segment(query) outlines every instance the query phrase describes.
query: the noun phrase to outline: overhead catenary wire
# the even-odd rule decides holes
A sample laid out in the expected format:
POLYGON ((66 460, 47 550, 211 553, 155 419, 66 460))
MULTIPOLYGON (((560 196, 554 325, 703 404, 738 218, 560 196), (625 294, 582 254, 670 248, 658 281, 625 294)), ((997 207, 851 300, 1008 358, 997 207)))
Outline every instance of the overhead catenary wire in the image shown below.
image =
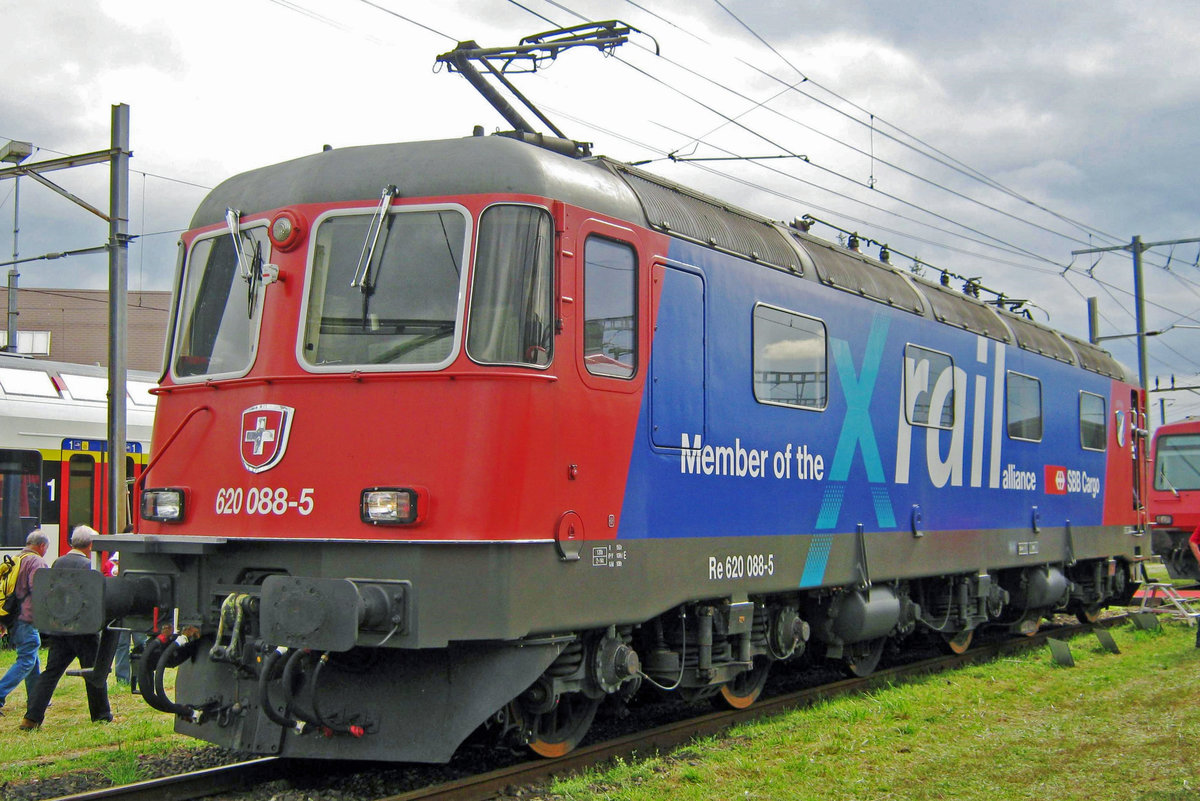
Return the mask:
MULTIPOLYGON (((812 85, 831 95, 862 114, 868 115, 873 132, 876 122, 884 124, 920 145, 923 150, 893 137, 889 138, 923 156, 964 175, 979 181, 1011 197, 1038 209, 1085 232, 1091 232, 1118 241, 1117 237, 1062 215, 1020 194, 899 127, 891 123, 816 81, 802 71, 723 3, 719 0, 712 0, 716 4, 782 61, 786 65, 812 85)), ((867 125, 863 121, 813 97, 807 93, 803 93, 811 99, 841 114, 859 125, 867 125)), ((779 82, 779 78, 747 62, 742 62, 764 75, 779 82)))
MULTIPOLYGON (((1093 235, 1097 235, 1111 241, 1115 241, 1117 237, 1090 226, 1082 226, 1076 223, 1078 222, 1064 216, 1060 215, 1038 204, 1033 204, 1042 210, 1052 214, 1057 218, 1065 221, 1071 224, 1075 227, 1088 233, 1089 237, 1093 235)), ((1063 237, 1069 241, 1073 241, 1078 242, 1082 241, 1078 237, 1048 228, 1039 224, 1034 223, 1034 226, 1054 235, 1063 237)), ((730 117, 730 115, 725 114, 703 103, 699 104, 711 113, 714 113, 724 118, 728 123, 737 124, 735 120, 730 117)), ((773 96, 765 101, 757 101, 749 110, 744 111, 737 115, 739 118, 745 115, 750 110, 764 106, 772 100, 773 100, 775 96, 773 96)), ((1105 282, 1099 282, 1106 294, 1112 297, 1113 301, 1120 306, 1120 303, 1110 290, 1111 285, 1110 285, 1105 282)), ((1174 276, 1185 289, 1190 292, 1194 292, 1195 291, 1188 281, 1184 280, 1180 280, 1177 276, 1174 276)), ((985 183, 1000 189, 1007 189, 997 182, 988 180, 985 183)), ((1065 274, 1070 271, 1073 263, 1069 263, 1063 268, 1063 277, 1066 281, 1065 274)), ((1176 314, 1180 313, 1176 310, 1172 310, 1168 307, 1162 304, 1152 304, 1176 314)), ((561 4, 552 0, 546 0, 556 7, 562 9, 566 7, 561 4)), ((871 126, 873 132, 875 119, 873 114, 867 114, 871 120, 871 126)), ((728 89, 728 88, 718 82, 710 81, 713 85, 728 89)), ((1018 221, 1027 222, 1013 215, 1006 215, 1018 221)), ((703 136, 702 138, 690 140, 694 143, 698 143, 704 140, 703 136)), ((1074 290, 1077 291, 1073 284, 1068 281, 1068 285, 1074 290)), ((1170 351, 1177 353, 1174 349, 1164 345, 1170 351)), ((804 75, 797 70, 797 73, 801 75, 803 81, 804 75)), ((806 163, 812 163, 812 159, 808 159, 806 163)), ((1200 255, 1198 255, 1198 264, 1200 264, 1200 255)), ((787 152, 792 153, 785 148, 781 148, 787 152)), ((987 207, 991 204, 981 204, 987 207)), ((1089 277, 1096 280, 1094 275, 1089 277)), ((718 2, 718 4, 725 8, 723 5, 718 2)), ((660 16, 659 18, 664 19, 666 18, 660 16)), ((647 76, 652 78, 657 76, 647 76)), ((724 123, 719 127, 723 127, 725 123, 724 123)), ((754 163, 758 163, 757 158, 754 163)), ((873 155, 873 146, 872 148, 872 157, 873 155)), ((991 210, 996 211, 993 207, 991 210)), ((738 126, 743 128, 746 126, 738 126)), ((791 154, 795 156, 799 154, 791 154)), ((1027 201, 1027 199, 1023 198, 1022 199, 1027 201)), ((638 4, 632 4, 636 6, 638 4)), ((1179 354, 1182 358, 1182 354, 1179 354)))
MULTIPOLYGON (((890 166, 915 179, 924 182, 969 202, 974 203, 994 212, 1010 218, 1015 221, 1030 225, 1051 234, 1063 237, 1071 241, 1082 243, 1085 241, 1077 237, 1054 230, 1000 209, 959 192, 930 179, 928 179, 904 168, 889 163, 890 166)), ((720 82, 716 81, 670 59, 666 58, 667 62, 693 75, 709 82, 718 87, 735 94, 750 102, 754 102, 753 100, 720 82)), ((823 136, 827 136, 853 151, 865 156, 869 155, 867 152, 841 141, 805 124, 795 120, 772 109, 768 109, 768 111, 823 136)), ((689 98, 696 102, 707 110, 720 116, 723 116, 726 121, 721 127, 729 123, 737 124, 742 128, 752 133, 747 127, 738 123, 736 118, 725 115, 706 104, 702 103, 694 98, 689 98)), ((555 7, 568 12, 580 19, 587 19, 587 17, 579 13, 568 8, 564 5, 554 0, 544 0, 555 7)), ((892 197, 902 203, 908 203, 914 207, 920 209, 926 213, 933 214, 937 214, 918 204, 912 203, 902 198, 897 198, 889 194, 888 196, 892 197)), ((1021 249, 1032 258, 1048 261, 1055 264, 1059 263, 1026 249, 1021 249)), ((842 179, 852 183, 859 183, 854 179, 841 173, 836 171, 831 171, 836 175, 842 179)), ((797 74, 801 76, 803 82, 808 80, 806 75, 792 65, 784 58, 785 63, 792 67, 797 74)), ((764 101, 759 101, 753 105, 751 109, 765 106, 771 99, 764 101)), ((962 226, 963 224, 945 216, 941 215, 944 220, 953 224, 962 226)), ((673 85, 659 79, 654 76, 648 76, 653 79, 658 80, 664 85, 674 89, 673 85)), ((808 161, 819 168, 828 169, 810 159, 808 161)), ((992 236, 976 229, 972 229, 983 236, 992 236)), ((1116 239, 1110 234, 1105 234, 1102 232, 1097 232, 1108 238, 1116 239)), ((661 20, 667 19, 661 15, 655 15, 655 17, 661 20)), ((785 84, 785 92, 793 87, 785 84)), ((512 0, 508 1, 524 8, 526 8, 512 0)), ((542 15, 537 15, 543 20, 550 21, 542 15)), ((702 139, 696 138, 689 141, 697 142, 702 139)), ((778 55, 780 54, 772 47, 769 48, 778 55)), ((769 46, 762 38, 754 34, 759 39, 769 46)), ((873 114, 870 115, 873 124, 875 118, 873 114)), ((777 147, 787 150, 777 143, 776 143, 777 147)), ((750 110, 738 115, 739 118, 750 110)), ((771 76, 776 80, 779 80, 776 76, 771 76)), ((1090 230, 1096 230, 1089 227, 1090 230)), ((1192 291, 1190 287, 1188 291, 1192 291)), ((989 182, 993 184, 996 182, 989 182)))
MULTIPOLYGON (((877 132, 882 140, 899 144, 924 158, 932 159, 936 163, 948 167, 953 164, 961 164, 947 155, 943 158, 924 151, 929 147, 933 154, 942 153, 874 113, 844 98, 836 92, 824 86, 809 75, 796 68, 796 74, 803 77, 798 81, 778 68, 773 72, 751 62, 763 62, 760 58, 752 57, 748 60, 739 58, 738 60, 757 74, 770 75, 772 81, 778 81, 781 87, 777 92, 773 86, 768 93, 770 96, 767 100, 746 98, 752 105, 747 109, 739 108, 730 112, 728 105, 738 105, 722 101, 718 106, 724 108, 730 117, 741 117, 758 108, 764 108, 766 113, 775 114, 778 108, 768 108, 768 104, 774 103, 776 98, 782 98, 793 91, 818 101, 828 103, 828 109, 840 105, 839 113, 858 124, 867 125, 877 132), (836 102, 827 101, 825 97, 837 98, 836 102), (875 126, 870 126, 868 118, 873 122, 875 126), (910 137, 912 141, 903 141, 910 137), (819 96, 824 92, 826 97, 819 96)), ((975 258, 985 258, 997 264, 1047 272, 1041 265, 1050 263, 1059 268, 1063 260, 1049 259, 1038 260, 1031 264, 1021 265, 1018 260, 1027 257, 1008 251, 1009 258, 1002 256, 998 258, 990 253, 986 257, 977 252, 952 246, 937 240, 940 236, 951 236, 940 229, 948 226, 937 226, 927 229, 937 231, 933 237, 915 236, 900 229, 917 224, 928 226, 930 223, 918 223, 899 214, 895 219, 904 220, 905 224, 889 227, 879 225, 863 218, 870 218, 882 213, 895 214, 895 212, 882 210, 868 202, 864 205, 871 209, 873 213, 856 216, 851 216, 842 211, 823 208, 808 201, 800 201, 784 192, 755 186, 758 191, 767 191, 778 197, 787 197, 790 202, 799 202, 803 204, 799 211, 814 209, 820 213, 835 214, 842 220, 850 219, 855 221, 850 226, 860 224, 864 226, 871 225, 874 230, 909 238, 912 241, 958 253, 975 258)), ((381 2, 370 2, 370 0, 359 0, 363 5, 378 10, 404 22, 415 26, 431 34, 442 37, 452 42, 458 39, 434 26, 428 25, 420 13, 411 12, 404 6, 399 7, 404 13, 399 13, 381 2)), ((346 31, 351 26, 343 25, 344 21, 337 18, 314 13, 306 13, 302 3, 289 0, 271 0, 279 9, 281 13, 292 13, 301 14, 312 19, 318 24, 328 24, 346 31)), ((689 35, 693 34, 661 14, 650 9, 644 4, 626 0, 629 5, 641 13, 652 15, 664 23, 689 35)), ((524 0, 523 4, 509 1, 509 5, 524 9, 533 16, 549 24, 553 24, 546 15, 539 13, 535 0, 524 0)), ((961 169, 964 174, 987 185, 996 187, 998 192, 1003 185, 966 166, 962 165, 961 169)), ((709 174, 722 180, 738 181, 744 185, 751 187, 752 183, 718 170, 708 170, 709 174)), ((163 180, 174 181, 198 188, 207 188, 197 184, 151 173, 142 173, 163 180)), ((568 9, 568 5, 554 0, 545 0, 553 7, 565 13, 577 13, 568 9)), ((1033 203, 1039 210, 1051 214, 1074 225, 1076 221, 1033 203)), ((849 193, 839 193, 835 189, 831 194, 840 199, 835 202, 839 205, 849 197, 849 193)), ((996 238, 1005 241, 1015 241, 1006 236, 996 236, 996 231, 982 225, 982 230, 987 231, 996 238)), ((1087 226, 1086 230, 1095 231, 1098 238, 1103 238, 1105 241, 1116 238, 1087 226)), ((786 138, 779 138, 780 145, 792 145, 791 150, 799 151, 804 149, 796 146, 786 138)), ((1169 302, 1161 308, 1177 315, 1183 310, 1177 309, 1168 309, 1172 305, 1180 305, 1169 302)), ((1115 303, 1119 303, 1122 293, 1113 293, 1104 293, 1115 303)), ((1168 265, 1173 268, 1171 272, 1177 274, 1181 272, 1178 259, 1168 265)), ((862 182, 843 173, 842 179, 861 186, 862 182)), ((729 14, 732 4, 718 2, 715 4, 729 14)), ((967 242, 982 248, 983 244, 968 235, 967 242)), ((1191 283, 1180 283, 1182 291, 1192 292, 1191 283)), ((776 52, 774 47, 767 47, 786 63, 787 59, 785 54, 776 52)), ((752 35, 757 39, 762 39, 762 45, 768 45, 765 38, 758 36, 750 29, 752 35)), ((1013 192, 1012 197, 1021 198, 1023 202, 1033 202, 1013 192)), ((158 232, 151 234, 141 234, 145 237, 168 233, 170 232, 158 232)), ((1108 261, 1100 272, 1108 272, 1108 261)), ((659 77, 663 75, 662 70, 653 70, 659 77)), ((694 165, 688 169, 704 169, 698 165, 694 165)), ((1034 251, 1039 249, 1035 246, 1025 248, 1034 251)), ((355 31, 361 35, 367 36, 367 32, 355 31)), ((863 152, 852 147, 850 152, 863 152)), ((760 92, 754 92, 759 97, 764 95, 760 92)), ((1079 271, 1080 267, 1076 266, 1072 271, 1079 271)), ((958 237, 964 235, 956 233, 952 235, 958 237)), ((1074 285, 1068 280, 1068 284, 1074 289, 1074 285)), ((1058 236, 1066 234, 1051 232, 1058 236)), ((836 181, 825 182, 836 185, 836 181)), ((1186 282, 1190 276, 1182 278, 1186 282)), ((948 213, 947 218, 955 216, 948 213)), ((996 249, 996 253, 1005 252, 996 249)), ((580 18, 587 18, 577 14, 580 18)))
MULTIPOLYGON (((385 12, 416 25, 424 29, 452 39, 454 38, 446 34, 431 27, 403 15, 397 14, 388 9, 381 9, 385 12)), ((534 16, 540 20, 549 24, 556 24, 555 22, 545 15, 535 11, 524 4, 516 2, 513 0, 508 0, 509 4, 513 5, 521 9, 534 16)), ((678 29, 686 32, 690 35, 695 36, 684 28, 670 21, 667 17, 653 12, 641 5, 627 0, 632 6, 652 15, 656 18, 661 20, 669 24, 678 29)), ((570 14, 581 20, 587 20, 588 17, 570 8, 562 3, 556 2, 553 0, 546 0, 550 5, 560 10, 570 14)), ((820 88, 843 101, 849 103, 849 101, 847 101, 835 92, 812 81, 812 83, 820 88)), ((879 122, 887 125, 914 139, 916 141, 920 142, 919 138, 913 137, 885 120, 880 119, 879 122)), ((993 185, 999 187, 1003 187, 999 183, 986 178, 986 176, 980 177, 973 175, 973 177, 977 177, 978 180, 982 180, 989 185, 993 185)), ((810 82, 809 77, 797 69, 796 71, 802 78, 802 82, 810 82)), ((948 162, 944 160, 930 156, 926 153, 922 153, 927 157, 934 158, 934 160, 944 164, 948 162)), ((1035 257, 1049 262, 1053 264, 1058 264, 1058 263, 1035 254, 1035 257)), ((752 68, 761 71, 761 68, 756 67, 741 59, 738 60, 741 61, 752 68)), ((373 7, 379 7, 377 4, 369 2, 369 0, 360 0, 363 2, 373 7)), ((1107 238, 1111 238, 1112 235, 1106 234, 1103 232, 1097 232, 1101 235, 1107 238)), ((855 108, 865 112, 861 107, 851 103, 851 105, 855 108)), ((940 247, 944 247, 946 246, 940 243, 935 243, 940 247)), ((714 82, 714 85, 724 86, 718 82, 714 82)), ((957 164, 961 164, 961 162, 957 162, 957 160, 950 160, 957 164)), ((921 152, 918 148, 912 148, 917 152, 921 152)), ((845 178, 853 182, 853 179, 843 176, 845 178)), ((927 143, 921 142, 922 145, 928 146, 927 143)), ((728 10, 726 7, 722 6, 726 11, 728 14, 728 10)), ((852 119, 854 115, 846 115, 852 119)), ((950 220, 953 224, 959 224, 954 221, 950 220)), ((868 112, 867 112, 869 116, 875 117, 868 112)), ((716 172, 715 174, 719 175, 722 173, 716 172)), ((970 171, 973 173, 977 173, 977 171, 970 171)), ((774 53, 774 48, 770 48, 774 53)), ((856 121, 861 123, 860 119, 856 121)), ((911 148, 911 145, 905 145, 911 148)), ((936 151, 936 148, 931 148, 935 151, 936 151)), ((838 112, 844 114, 846 112, 838 112)), ((1027 200, 1026 198, 1022 198, 1023 200, 1027 200)), ((728 87, 725 87, 728 91, 728 87)), ((977 175, 982 175, 981 173, 977 175)))
MULTIPOLYGON (((522 2, 518 2, 517 0, 506 0, 511 5, 515 6, 537 18, 543 22, 550 24, 557 24, 550 18, 539 12, 534 10, 527 5, 522 2)), ((569 7, 555 0, 544 0, 548 4, 559 10, 570 14, 578 19, 585 20, 590 19, 582 13, 576 11, 569 7)), ((794 71, 796 71, 799 76, 802 76, 802 82, 808 82, 809 78, 804 73, 799 71, 794 65, 791 65, 791 62, 786 60, 786 58, 780 54, 774 48, 769 46, 769 43, 760 36, 753 34, 761 41, 768 46, 770 50, 771 48, 773 53, 780 56, 781 59, 785 61, 787 65, 792 67, 794 71)), ((668 19, 660 14, 650 11, 645 7, 640 5, 635 2, 630 2, 630 5, 634 6, 640 10, 651 14, 657 19, 664 20, 667 24, 671 24, 675 28, 688 32, 688 31, 680 26, 670 22, 668 19)), ((419 23, 415 23, 415 20, 411 20, 408 18, 401 15, 403 14, 395 14, 395 16, 408 20, 408 22, 414 22, 414 24, 419 24, 423 28, 427 30, 433 30, 429 26, 419 23)), ((1056 231, 1042 227, 1043 228, 1050 233, 1057 235, 1064 236, 1069 236, 1060 232, 1062 231, 1056 231)), ((929 179, 924 179, 924 176, 920 176, 912 173, 908 170, 908 174, 910 174, 918 180, 922 180, 925 181, 929 179)), ((972 203, 981 203, 977 200, 966 196, 960 193, 960 197, 972 201, 972 203)), ((840 100, 845 101, 845 98, 841 98, 841 96, 832 91, 822 87, 822 89, 829 92, 836 97, 840 97, 840 100)), ((986 207, 990 207, 991 210, 997 211, 1001 213, 1009 213, 1002 210, 998 210, 988 204, 982 204, 986 207)), ((853 182, 854 180, 847 176, 839 174, 841 178, 853 182)), ((1021 218, 1013 216, 1014 218, 1021 222, 1026 222, 1035 225, 1038 223, 1032 223, 1029 221, 1021 221, 1021 218)), ((719 83, 715 83, 715 85, 718 85, 725 89, 729 91, 734 91, 719 83)), ((1000 186, 997 182, 988 180, 989 185, 993 185, 1000 186)), ((731 13, 726 6, 719 4, 727 13, 731 13)), ((1036 254, 1033 254, 1031 258, 1036 258, 1045 259, 1045 257, 1040 257, 1036 254)), ((763 102, 759 102, 755 104, 755 109, 765 103, 763 102)), ((956 224, 961 224, 954 221, 953 222, 951 218, 947 218, 949 222, 956 224)), ((872 120, 872 124, 874 125, 875 115, 870 115, 872 120)), ((743 24, 745 26, 742 20, 738 19, 739 24, 743 24)), ((368 5, 376 6, 376 4, 371 4, 368 1, 368 5)), ((744 64, 748 64, 748 66, 753 66, 749 64, 743 60, 744 64)), ((936 159, 942 163, 946 163, 940 159, 936 159)), ((749 29, 749 25, 745 27, 752 32, 752 29, 749 29)), ((938 182, 932 182, 936 186, 941 186, 936 184, 938 182)), ((859 152, 863 152, 857 149, 852 149, 859 152)), ((789 88, 785 85, 785 91, 789 88)), ((854 108, 860 109, 860 107, 854 106, 854 108)), ((680 65, 678 65, 682 68, 687 68, 680 65)), ((692 73, 699 75, 694 71, 692 73)), ((919 204, 913 204, 919 207, 919 204)), ((1055 261, 1050 260, 1052 264, 1055 261)), ((882 123, 887 121, 881 120, 882 123)), ((1023 201, 1028 199, 1022 198, 1023 201)), ((750 100, 750 98, 746 98, 746 100, 750 100)), ((953 188, 949 190, 953 192, 953 188)), ((689 33, 689 35, 694 36, 696 35, 693 35, 689 33)), ((389 13, 395 13, 390 11, 389 11, 389 13)), ((759 67, 758 70, 762 70, 759 67)), ((900 130, 897 127, 896 130, 900 130)), ((910 133, 905 135, 911 135, 910 133)), ((819 133, 824 133, 822 132, 816 132, 819 133)), ((903 168, 897 168, 900 169, 905 169, 903 168)), ((984 180, 982 179, 976 179, 979 180, 984 180)), ((1112 236, 1110 235, 1104 235, 1107 236, 1112 236)), ((444 36, 446 34, 441 34, 444 36)), ((942 188, 947 188, 946 186, 942 188)))

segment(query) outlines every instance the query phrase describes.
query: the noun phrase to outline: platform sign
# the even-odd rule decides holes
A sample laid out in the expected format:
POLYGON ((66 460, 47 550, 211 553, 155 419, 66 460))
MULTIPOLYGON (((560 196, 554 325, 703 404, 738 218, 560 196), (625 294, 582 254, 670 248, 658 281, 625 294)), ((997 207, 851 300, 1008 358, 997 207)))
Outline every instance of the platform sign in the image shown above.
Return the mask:
MULTIPOLYGON (((89 439, 63 439, 62 444, 62 450, 68 451, 95 452, 103 453, 107 452, 107 440, 89 439)), ((126 441, 126 452, 130 454, 142 454, 142 443, 134 441, 126 441)))

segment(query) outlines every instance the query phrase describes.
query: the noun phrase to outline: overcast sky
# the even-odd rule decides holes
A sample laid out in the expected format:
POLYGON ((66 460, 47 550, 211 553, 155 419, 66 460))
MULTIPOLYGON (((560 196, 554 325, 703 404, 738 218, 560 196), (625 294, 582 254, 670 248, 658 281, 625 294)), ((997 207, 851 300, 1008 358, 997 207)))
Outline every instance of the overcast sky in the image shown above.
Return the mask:
MULTIPOLYGON (((1034 318, 1086 338, 1085 296, 1100 298, 1102 335, 1134 332, 1130 253, 1072 257, 1071 250, 1200 237, 1200 186, 1195 165, 1200 102, 1200 4, 1186 0, 1159 2, 804 2, 800 0, 436 0, 209 0, 205 2, 0 0, 9 35, 0 54, 0 142, 18 138, 39 147, 32 161, 108 148, 112 105, 127 102, 131 115, 131 289, 169 289, 178 237, 207 188, 240 171, 333 147, 468 135, 475 123, 490 131, 508 126, 462 78, 434 68, 434 57, 466 39, 497 47, 558 25, 618 18, 643 31, 609 58, 593 50, 568 52, 549 68, 513 79, 569 137, 596 142, 594 151, 629 161, 654 160, 648 168, 773 218, 788 221, 806 214, 890 246, 900 267, 919 257, 931 278, 942 269, 1035 304, 1034 318), (755 161, 672 162, 667 156, 786 156, 755 161)), ((108 225, 29 179, 21 180, 19 253, 21 258, 104 244, 108 225)), ((1157 247, 1145 253, 1148 330, 1200 324, 1200 243, 1157 247)), ((1177 327, 1149 340, 1149 377, 1198 384, 1200 330, 1177 327)), ((20 287, 107 287, 104 255, 22 264, 20 287)), ((107 166, 55 172, 49 177, 94 205, 108 207, 107 166)), ((0 182, 0 262, 12 258, 13 180, 0 182)), ((1200 412, 1200 393, 1167 394, 1167 419, 1200 412)), ((1136 372, 1134 339, 1104 343, 1136 372)), ((836 229, 819 223, 813 233, 836 239, 836 229)))

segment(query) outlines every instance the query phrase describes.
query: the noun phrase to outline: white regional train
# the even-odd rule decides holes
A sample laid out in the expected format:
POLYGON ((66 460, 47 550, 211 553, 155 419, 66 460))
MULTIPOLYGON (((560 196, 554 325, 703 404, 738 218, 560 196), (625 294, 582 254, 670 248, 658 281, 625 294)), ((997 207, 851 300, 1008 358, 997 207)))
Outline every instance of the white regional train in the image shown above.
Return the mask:
MULTIPOLYGON (((23 547, 27 533, 40 526, 51 539, 48 561, 69 549, 67 539, 72 526, 86 524, 107 534, 107 395, 107 368, 37 360, 0 352, 0 552, 15 553, 23 547)), ((127 378, 127 477, 134 482, 146 465, 156 400, 149 390, 158 382, 156 374, 130 371, 127 378)))

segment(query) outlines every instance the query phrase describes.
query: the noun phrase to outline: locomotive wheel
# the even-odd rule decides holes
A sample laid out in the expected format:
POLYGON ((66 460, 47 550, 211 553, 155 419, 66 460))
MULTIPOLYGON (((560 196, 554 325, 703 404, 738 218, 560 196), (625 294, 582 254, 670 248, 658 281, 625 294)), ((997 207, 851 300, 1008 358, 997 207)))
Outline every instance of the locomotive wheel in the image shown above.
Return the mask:
POLYGON ((1103 608, 1100 604, 1090 606, 1080 607, 1075 610, 1075 614, 1079 622, 1083 624, 1089 624, 1097 622, 1100 618, 1101 612, 1103 608))
POLYGON ((879 664, 887 641, 886 636, 876 639, 854 644, 848 647, 850 652, 846 662, 847 671, 853 676, 861 678, 871 675, 879 664))
POLYGON ((1040 629, 1042 621, 1046 610, 1028 610, 1019 621, 1012 626, 1011 630, 1016 633, 1029 637, 1036 635, 1040 629))
POLYGON ((973 640, 974 629, 971 629, 958 632, 954 634, 942 634, 944 647, 951 653, 958 655, 965 653, 969 648, 973 640))
POLYGON ((734 709, 743 709, 748 707, 756 701, 765 685, 770 669, 771 664, 767 659, 756 659, 752 668, 739 674, 731 681, 721 685, 719 694, 713 697, 713 703, 717 706, 723 706, 734 709))
POLYGON ((563 756, 575 748, 588 730, 602 699, 591 699, 581 693, 573 692, 562 695, 551 711, 534 715, 526 713, 530 735, 528 746, 533 752, 543 757, 552 758, 563 756))

